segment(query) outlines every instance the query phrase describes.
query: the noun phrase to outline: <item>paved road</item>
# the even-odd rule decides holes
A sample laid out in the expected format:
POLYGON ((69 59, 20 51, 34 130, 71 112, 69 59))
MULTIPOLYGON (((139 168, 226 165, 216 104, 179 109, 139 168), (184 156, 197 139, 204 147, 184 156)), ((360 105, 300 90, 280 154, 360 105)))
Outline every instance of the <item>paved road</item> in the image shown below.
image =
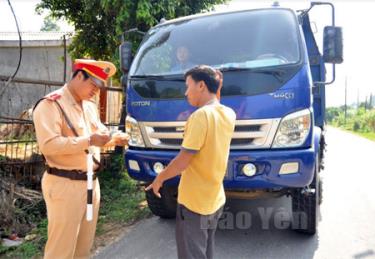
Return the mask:
MULTIPOLYGON (((245 201, 228 200, 225 220, 221 220, 221 227, 216 236, 216 251, 215 258, 331 258, 375 258, 375 160, 375 143, 351 134, 330 128, 327 133, 328 151, 326 157, 326 166, 322 174, 324 185, 323 203, 321 207, 319 230, 315 236, 311 237, 300 235, 288 229, 279 229, 288 227, 288 221, 281 220, 290 214, 290 198, 285 197, 276 199, 245 201), (237 220, 231 220, 231 215, 238 216, 237 220)), ((162 220, 157 217, 152 217, 136 224, 117 242, 101 251, 95 258, 176 258, 176 252, 174 236, 175 220, 162 220)))

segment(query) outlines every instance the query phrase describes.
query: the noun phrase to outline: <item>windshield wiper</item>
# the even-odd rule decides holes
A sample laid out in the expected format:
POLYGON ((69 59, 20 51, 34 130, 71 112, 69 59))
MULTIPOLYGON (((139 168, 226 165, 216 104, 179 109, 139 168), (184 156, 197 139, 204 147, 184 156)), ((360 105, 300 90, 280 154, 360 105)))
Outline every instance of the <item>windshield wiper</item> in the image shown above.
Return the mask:
POLYGON ((183 75, 134 75, 128 78, 131 80, 134 79, 145 79, 154 80, 171 81, 185 81, 183 75))
POLYGON ((247 71, 251 73, 257 73, 268 74, 274 76, 279 82, 283 82, 283 78, 282 78, 285 73, 285 71, 280 69, 253 68, 234 67, 223 67, 225 68, 220 68, 221 73, 222 72, 233 71, 247 71))
POLYGON ((222 72, 233 71, 248 71, 252 70, 252 68, 236 67, 222 67, 224 68, 220 68, 218 69, 222 72))

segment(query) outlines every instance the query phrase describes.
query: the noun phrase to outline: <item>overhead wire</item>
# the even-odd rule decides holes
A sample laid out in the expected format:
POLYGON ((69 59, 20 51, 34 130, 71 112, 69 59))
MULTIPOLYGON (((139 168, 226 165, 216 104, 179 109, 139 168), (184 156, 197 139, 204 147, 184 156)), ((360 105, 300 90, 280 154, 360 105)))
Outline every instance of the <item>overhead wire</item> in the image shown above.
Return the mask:
POLYGON ((17 74, 19 70, 21 64, 22 58, 22 49, 23 51, 22 44, 22 39, 18 23, 17 18, 14 11, 11 3, 10 0, 7 0, 9 6, 13 15, 16 24, 19 40, 19 58, 16 70, 15 71, 12 76, 9 77, 0 93, 0 98, 2 97, 5 91, 17 74))

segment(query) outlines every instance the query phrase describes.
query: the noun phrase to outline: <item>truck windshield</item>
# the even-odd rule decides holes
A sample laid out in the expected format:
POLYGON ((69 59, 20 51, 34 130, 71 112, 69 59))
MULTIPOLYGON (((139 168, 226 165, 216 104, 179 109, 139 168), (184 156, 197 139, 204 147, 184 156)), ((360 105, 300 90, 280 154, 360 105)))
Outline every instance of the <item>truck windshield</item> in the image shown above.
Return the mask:
POLYGON ((148 32, 143 41, 134 60, 129 74, 130 78, 135 80, 133 86, 143 97, 154 98, 183 98, 184 84, 180 90, 177 82, 167 83, 165 79, 178 75, 182 78, 183 73, 190 68, 199 64, 206 64, 222 70, 225 75, 224 87, 228 82, 234 87, 223 89, 223 95, 251 95, 266 91, 271 91, 281 85, 295 70, 290 68, 299 63, 301 57, 299 28, 296 17, 290 9, 263 9, 211 15, 182 20, 154 27, 148 32), (258 81, 257 89, 248 87, 250 82, 253 86, 254 80, 258 81), (163 88, 168 89, 168 95, 163 95, 163 88), (148 84, 153 84, 152 91, 148 91, 148 84), (244 80, 238 80, 237 75, 242 75, 244 80), (232 77, 236 82, 230 82, 232 77), (163 82, 157 79, 162 78, 163 82), (271 70, 276 70, 275 74, 271 70))
POLYGON ((214 15, 187 20, 156 27, 148 32, 142 44, 134 61, 130 75, 159 75, 183 73, 187 69, 198 64, 206 64, 218 68, 229 67, 250 68, 263 67, 296 63, 300 58, 297 21, 292 11, 285 9, 273 9, 269 10, 258 10, 214 15))

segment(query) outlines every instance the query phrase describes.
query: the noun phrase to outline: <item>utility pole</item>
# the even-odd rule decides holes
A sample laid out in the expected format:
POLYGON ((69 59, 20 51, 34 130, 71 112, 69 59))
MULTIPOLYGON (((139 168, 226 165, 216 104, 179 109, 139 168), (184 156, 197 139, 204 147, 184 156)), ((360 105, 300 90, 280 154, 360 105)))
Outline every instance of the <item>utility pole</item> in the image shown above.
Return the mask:
POLYGON ((345 98, 344 113, 344 123, 346 126, 347 114, 347 75, 345 78, 345 98))
POLYGON ((357 111, 359 108, 359 87, 357 90, 357 111))
POLYGON ((369 107, 369 109, 372 109, 373 107, 373 103, 372 105, 373 101, 373 96, 371 92, 370 94, 369 107))

